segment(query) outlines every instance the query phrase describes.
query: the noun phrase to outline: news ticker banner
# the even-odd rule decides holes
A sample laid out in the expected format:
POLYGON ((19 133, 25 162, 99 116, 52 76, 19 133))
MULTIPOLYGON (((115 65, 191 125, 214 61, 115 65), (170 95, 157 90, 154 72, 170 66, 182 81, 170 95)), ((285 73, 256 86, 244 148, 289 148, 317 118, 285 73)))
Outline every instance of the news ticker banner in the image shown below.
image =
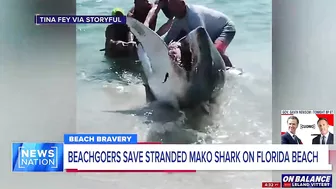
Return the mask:
POLYGON ((184 145, 175 145, 144 143, 138 142, 136 134, 65 134, 63 143, 12 143, 12 171, 17 172, 124 172, 194 172, 204 170, 320 170, 331 171, 333 166, 329 164, 329 151, 328 146, 324 145, 311 146, 299 145, 237 145, 214 144, 206 145, 194 145, 190 144, 184 145))
POLYGON ((262 182, 262 188, 332 188, 332 174, 282 174, 281 178, 281 182, 262 182))
POLYGON ((88 15, 41 15, 37 14, 36 16, 35 14, 35 23, 36 25, 55 24, 124 24, 126 23, 126 19, 125 15, 120 17, 116 16, 88 15))
POLYGON ((327 120, 328 129, 330 133, 334 133, 334 111, 332 110, 282 110, 281 113, 281 135, 285 134, 288 130, 289 128, 287 120, 292 116, 295 116, 299 121, 296 131, 296 135, 301 139, 302 143, 303 144, 307 144, 311 145, 312 143, 313 138, 319 136, 320 132, 317 122, 319 119, 323 119, 327 120))

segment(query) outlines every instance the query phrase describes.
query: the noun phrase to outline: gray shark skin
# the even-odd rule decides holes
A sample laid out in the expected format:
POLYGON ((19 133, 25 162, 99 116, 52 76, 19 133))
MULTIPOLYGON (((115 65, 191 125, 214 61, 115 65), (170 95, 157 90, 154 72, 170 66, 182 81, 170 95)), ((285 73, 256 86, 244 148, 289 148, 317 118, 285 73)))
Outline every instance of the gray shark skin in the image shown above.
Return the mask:
POLYGON ((138 52, 144 71, 144 76, 146 95, 148 101, 159 101, 169 104, 178 109, 189 109, 202 104, 215 102, 223 89, 225 81, 225 65, 221 57, 212 42, 206 31, 203 27, 199 27, 194 30, 178 41, 172 42, 167 46, 161 38, 156 33, 133 18, 127 18, 127 24, 132 32, 139 42, 138 48, 138 52))

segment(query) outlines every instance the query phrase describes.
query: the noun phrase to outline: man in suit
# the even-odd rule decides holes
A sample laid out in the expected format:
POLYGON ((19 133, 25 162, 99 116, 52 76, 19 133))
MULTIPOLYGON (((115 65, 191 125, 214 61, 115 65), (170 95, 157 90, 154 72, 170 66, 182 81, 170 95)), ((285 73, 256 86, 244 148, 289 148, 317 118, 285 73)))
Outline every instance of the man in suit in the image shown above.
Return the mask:
POLYGON ((302 143, 301 139, 298 138, 295 133, 299 123, 299 119, 295 116, 290 116, 287 120, 288 130, 285 134, 281 136, 281 144, 302 144, 302 143))
POLYGON ((329 144, 333 144, 334 142, 334 138, 333 134, 329 132, 328 127, 329 129, 329 125, 328 122, 326 118, 319 118, 319 120, 317 122, 318 128, 319 126, 320 133, 319 135, 314 138, 313 137, 312 144, 323 144, 321 145, 329 144))

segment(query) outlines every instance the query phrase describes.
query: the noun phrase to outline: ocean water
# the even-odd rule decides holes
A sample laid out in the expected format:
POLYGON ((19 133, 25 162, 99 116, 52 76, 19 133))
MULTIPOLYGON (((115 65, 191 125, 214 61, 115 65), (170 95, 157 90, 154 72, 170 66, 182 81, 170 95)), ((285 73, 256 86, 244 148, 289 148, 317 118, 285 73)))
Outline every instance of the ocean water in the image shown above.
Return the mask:
MULTIPOLYGON (((234 144, 258 144, 271 143, 271 52, 271 0, 189 0, 188 3, 204 5, 223 12, 229 16, 236 24, 237 34, 228 49, 228 53, 234 65, 244 70, 244 74, 240 76, 229 74, 221 103, 220 111, 213 119, 212 125, 207 122, 200 122, 201 129, 196 130, 184 125, 183 116, 173 120, 168 118, 162 122, 162 115, 175 117, 158 108, 148 110, 143 108, 145 104, 145 93, 138 76, 130 72, 124 71, 105 59, 103 53, 98 50, 104 47, 104 33, 106 25, 101 24, 83 25, 77 25, 77 131, 83 133, 87 132, 102 133, 138 133, 140 140, 156 140, 169 143, 211 143, 234 144), (155 120, 153 115, 160 117, 160 121, 155 120), (115 112, 124 110, 125 113, 115 112), (142 110, 133 112, 128 110, 142 110)), ((153 188, 157 189, 180 188, 206 188, 210 189, 221 188, 260 188, 261 182, 271 180, 270 172, 232 171, 222 171, 208 172, 207 171, 191 174, 81 174, 82 178, 100 182, 95 187, 132 188, 153 188)), ((113 7, 123 7, 127 12, 131 7, 134 1, 106 0, 77 0, 77 14, 88 15, 109 15, 113 7)), ((160 13, 158 26, 165 21, 165 17, 160 13)))

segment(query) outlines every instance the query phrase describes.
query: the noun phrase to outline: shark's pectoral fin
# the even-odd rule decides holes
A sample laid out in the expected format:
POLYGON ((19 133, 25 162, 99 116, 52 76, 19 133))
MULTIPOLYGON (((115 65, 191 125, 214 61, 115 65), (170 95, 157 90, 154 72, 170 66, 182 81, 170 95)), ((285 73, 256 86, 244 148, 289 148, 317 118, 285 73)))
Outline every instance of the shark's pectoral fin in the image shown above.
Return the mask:
POLYGON ((157 100, 151 89, 149 85, 145 84, 144 84, 146 96, 146 100, 148 104, 149 103, 157 100))
MULTIPOLYGON (((125 23, 129 26, 130 30, 137 39, 141 45, 139 46, 143 49, 140 49, 141 51, 146 52, 146 55, 150 63, 152 71, 151 75, 155 75, 154 77, 157 77, 166 74, 166 72, 172 72, 172 69, 170 64, 170 60, 168 54, 168 47, 158 34, 140 22, 133 18, 129 17, 127 17, 127 22, 125 23), (156 76, 157 73, 158 76, 156 76)), ((139 54, 139 49, 138 52, 139 54)))
POLYGON ((164 41, 152 30, 140 22, 133 18, 127 17, 126 23, 132 32, 139 42, 138 49, 138 55, 141 60, 145 75, 143 81, 151 87, 146 89, 147 96, 149 100, 155 99, 159 101, 164 101, 174 104, 176 100, 175 89, 179 83, 174 82, 174 77, 172 77, 174 72, 168 52, 168 48, 164 41))

